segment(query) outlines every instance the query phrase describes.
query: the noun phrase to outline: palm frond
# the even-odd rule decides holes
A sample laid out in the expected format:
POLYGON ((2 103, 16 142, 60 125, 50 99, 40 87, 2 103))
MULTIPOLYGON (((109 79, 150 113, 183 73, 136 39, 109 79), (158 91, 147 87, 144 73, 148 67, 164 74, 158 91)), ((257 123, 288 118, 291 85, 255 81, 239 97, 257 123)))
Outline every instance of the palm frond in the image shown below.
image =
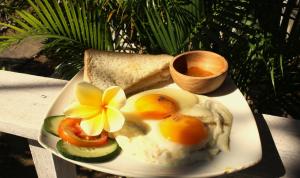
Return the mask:
POLYGON ((52 59, 51 65, 57 66, 57 71, 64 75, 59 75, 56 71, 56 75, 67 79, 78 71, 82 65, 83 61, 82 60, 83 51, 88 48, 93 48, 101 50, 113 50, 114 48, 113 42, 111 39, 112 33, 111 29, 106 20, 105 14, 101 14, 99 8, 88 9, 88 3, 81 1, 63 0, 60 2, 56 0, 27 0, 33 11, 20 10, 16 11, 17 17, 13 17, 15 25, 0 23, 0 25, 10 28, 16 31, 16 34, 9 36, 0 36, 0 49, 4 49, 28 37, 33 38, 39 38, 44 39, 45 43, 44 48, 41 53, 47 54, 48 58, 52 59), (69 71, 71 72, 63 72, 63 70, 69 71))
POLYGON ((63 24, 62 25, 61 21, 57 15, 57 13, 61 12, 61 10, 57 5, 57 1, 53 1, 55 2, 53 3, 55 7, 56 11, 54 9, 47 0, 44 1, 44 2, 48 10, 51 15, 51 18, 52 16, 54 22, 58 29, 59 33, 65 36, 66 36, 66 34, 63 24))
POLYGON ((50 31, 48 32, 54 33, 54 31, 45 17, 45 16, 38 6, 39 5, 34 4, 31 0, 27 0, 31 7, 34 9, 38 16, 41 21, 41 23, 50 31))
MULTIPOLYGON (((60 20, 61 21, 63 29, 62 32, 65 36, 71 37, 71 35, 69 27, 67 21, 63 12, 63 10, 60 6, 57 1, 54 1, 53 4, 54 4, 54 8, 51 9, 55 10, 53 9, 57 10, 53 12, 56 12, 58 15, 58 20, 56 20, 58 24, 59 22, 60 24, 60 20)), ((50 8, 49 6, 48 8, 50 8)))
MULTIPOLYGON (((30 25, 32 29, 28 29, 28 31, 45 32, 49 31, 48 30, 42 23, 39 19, 32 15, 28 12, 24 10, 20 11, 16 11, 17 14, 26 22, 30 25)), ((20 24, 19 24, 19 25, 23 26, 20 24)))
POLYGON ((78 39, 76 38, 78 38, 76 34, 74 21, 72 16, 71 15, 71 10, 73 5, 71 1, 70 2, 65 0, 61 1, 63 2, 63 6, 64 6, 67 18, 67 20, 69 24, 69 26, 71 30, 71 35, 70 37, 76 40, 78 39))
POLYGON ((203 1, 195 0, 191 0, 193 1, 184 8, 186 9, 199 21, 200 21, 204 18, 205 14, 204 15, 205 10, 204 7, 204 3, 203 1))
POLYGON ((143 28, 151 41, 156 42, 161 49, 165 52, 172 55, 178 54, 179 52, 183 51, 184 46, 188 43, 187 39, 189 38, 191 32, 190 18, 188 17, 183 17, 179 14, 185 11, 183 8, 164 8, 165 12, 161 12, 159 8, 155 8, 155 5, 150 5, 144 9, 145 11, 149 28, 146 27, 146 24, 142 24, 145 22, 141 22, 143 28), (172 11, 174 9, 179 11, 177 13, 172 11))
MULTIPOLYGON (((100 34, 105 34, 111 35, 111 31, 106 24, 105 18, 101 16, 98 9, 88 10, 84 2, 82 2, 82 7, 75 7, 73 2, 69 0, 63 0, 62 3, 58 3, 56 0, 52 0, 51 3, 47 0, 42 1, 40 0, 36 0, 35 3, 31 0, 28 0, 28 2, 33 9, 37 15, 36 17, 30 13, 24 10, 20 11, 16 11, 20 18, 14 18, 17 26, 1 23, 0 24, 8 27, 13 29, 19 33, 23 34, 24 38, 31 36, 47 38, 57 38, 71 41, 76 42, 80 44, 85 48, 94 48, 104 50, 111 49, 112 45, 112 41, 108 40, 105 36, 100 34)), ((0 43, 5 43, 2 40, 0 43)), ((6 44, 10 42, 7 40, 6 44)))
POLYGON ((173 55, 177 54, 186 50, 190 50, 190 46, 194 34, 200 28, 204 18, 203 7, 203 1, 190 0, 186 1, 180 0, 170 1, 154 0, 152 1, 147 1, 145 7, 141 10, 137 10, 138 17, 136 21, 136 27, 140 36, 143 40, 142 45, 148 46, 146 48, 157 52, 165 52, 173 55))
POLYGON ((23 29, 15 26, 13 25, 8 24, 0 22, 0 25, 8 27, 20 33, 24 33, 27 31, 23 29))
POLYGON ((18 19, 14 17, 11 18, 14 20, 15 24, 16 23, 21 27, 27 31, 30 31, 31 29, 32 28, 25 23, 18 19))

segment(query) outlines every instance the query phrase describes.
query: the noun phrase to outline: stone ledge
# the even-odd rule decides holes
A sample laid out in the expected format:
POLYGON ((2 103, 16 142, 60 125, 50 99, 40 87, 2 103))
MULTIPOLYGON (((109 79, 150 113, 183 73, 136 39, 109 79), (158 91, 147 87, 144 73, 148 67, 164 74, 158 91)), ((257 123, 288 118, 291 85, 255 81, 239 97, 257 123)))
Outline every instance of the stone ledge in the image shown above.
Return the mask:
POLYGON ((41 50, 43 46, 42 42, 43 40, 44 39, 29 38, 25 38, 25 39, 16 44, 15 44, 8 48, 4 50, 0 53, 0 59, 30 59, 37 55, 41 50))

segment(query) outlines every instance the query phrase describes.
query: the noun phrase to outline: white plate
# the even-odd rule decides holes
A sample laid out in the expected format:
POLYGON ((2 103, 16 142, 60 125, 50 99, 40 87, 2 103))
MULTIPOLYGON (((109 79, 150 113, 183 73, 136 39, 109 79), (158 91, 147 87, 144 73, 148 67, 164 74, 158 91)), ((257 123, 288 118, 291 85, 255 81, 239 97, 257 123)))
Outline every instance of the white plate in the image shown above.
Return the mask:
MULTIPOLYGON (((119 175, 133 177, 199 177, 207 177, 216 176, 237 171, 251 166, 259 162, 262 157, 261 144, 258 131, 254 117, 246 101, 241 93, 230 81, 226 81, 220 89, 209 96, 225 105, 230 110, 233 115, 233 122, 230 139, 230 152, 222 152, 213 158, 213 160, 201 162, 193 165, 179 168, 168 168, 139 162, 127 157, 122 153, 115 159, 111 161, 103 163, 87 163, 71 160, 64 157, 56 151, 56 143, 58 138, 41 130, 38 142, 44 147, 50 150, 54 154, 75 164, 99 171, 119 175)), ((83 79, 83 73, 79 72, 63 89, 54 102, 48 113, 45 117, 62 114, 64 109, 74 98, 73 87, 83 79)), ((172 84, 176 88, 176 84, 172 84)))

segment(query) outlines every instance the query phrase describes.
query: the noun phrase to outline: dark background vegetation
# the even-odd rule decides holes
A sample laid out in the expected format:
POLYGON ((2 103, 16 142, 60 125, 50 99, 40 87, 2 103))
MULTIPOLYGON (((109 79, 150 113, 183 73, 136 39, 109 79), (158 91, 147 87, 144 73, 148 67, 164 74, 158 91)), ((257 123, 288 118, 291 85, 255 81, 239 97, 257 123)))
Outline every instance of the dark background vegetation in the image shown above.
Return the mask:
MULTIPOLYGON (((4 48, 23 39, 28 36, 37 36, 45 38, 45 48, 40 54, 46 55, 49 59, 44 66, 32 61, 9 60, 0 60, 1 69, 12 70, 59 78, 70 79, 82 66, 82 57, 84 49, 91 48, 120 51, 146 53, 166 53, 175 55, 185 51, 201 49, 214 51, 224 56, 230 62, 230 76, 242 92, 255 112, 286 116, 290 116, 296 119, 300 118, 299 104, 300 60, 300 48, 299 31, 300 26, 299 13, 299 2, 292 0, 285 1, 279 0, 252 1, 242 0, 187 1, 179 0, 172 0, 168 1, 158 0, 137 1, 133 0, 117 2, 101 0, 78 0, 67 3, 68 9, 72 15, 72 7, 77 17, 79 26, 73 25, 82 31, 73 31, 70 25, 61 30, 57 30, 50 24, 48 29, 32 27, 25 36, 4 25, 0 26, 0 32, 5 35, 14 34, 15 38, 5 39, 0 40, 0 47, 4 48), (82 17, 90 20, 92 24, 86 23, 90 28, 81 28, 77 7, 81 7, 87 11, 81 11, 82 17), (90 36, 80 35, 81 32, 90 34, 90 36), (65 29, 69 30, 70 34, 66 33, 65 29), (39 66, 44 67, 39 71, 39 66), (53 38, 53 34, 59 36, 53 38), (98 35, 95 31, 99 31, 98 35)), ((2 22, 24 28, 16 19, 25 23, 31 23, 24 16, 23 8, 43 24, 35 8, 26 1, 3 0, 1 3, 0 16, 2 22)), ((66 12, 64 4, 60 3, 61 9, 66 12)), ((56 10, 52 0, 48 3, 56 10)), ((63 13, 68 24, 67 13, 63 13)), ((38 2, 36 7, 40 7, 38 2)))
MULTIPOLYGON (((39 3, 47 1, 5 0, 0 0, 0 48, 4 49, 18 42, 27 37, 39 37, 44 39, 44 48, 38 55, 46 56, 47 61, 42 63, 33 59, 24 60, 0 58, 0 69, 65 79, 69 79, 81 69, 83 51, 88 48, 95 48, 101 50, 109 50, 142 53, 166 53, 174 55, 190 50, 204 49, 216 52, 224 56, 230 64, 230 76, 246 98, 255 114, 264 113, 300 119, 300 30, 299 9, 300 5, 297 0, 202 0, 171 0, 167 1, 161 0, 150 0, 142 1, 134 0, 122 1, 90 0, 62 1, 58 5, 61 9, 67 25, 56 26, 51 24, 47 27, 32 4, 40 8, 39 3), (76 19, 73 29, 67 11, 76 19), (20 33, 8 24, 24 29, 27 33, 20 33), (39 21, 43 26, 32 24, 32 20, 39 21), (85 25, 83 18, 89 21, 85 25), (76 31, 76 24, 80 30, 76 31), (27 13, 31 14, 34 18, 30 17, 27 13), (2 36, 11 36, 7 38, 2 36)), ((0 150, 1 154, 0 167, 5 169, 3 159, 16 159, 16 157, 7 158, 7 136, 0 138, 0 150)), ((52 19, 54 24, 58 24, 51 14, 45 15, 46 21, 52 19)), ((56 12, 57 8, 53 0, 48 0, 49 4, 56 12)), ((63 22, 59 16, 58 21, 63 22)), ((42 9, 40 13, 46 13, 42 9)))

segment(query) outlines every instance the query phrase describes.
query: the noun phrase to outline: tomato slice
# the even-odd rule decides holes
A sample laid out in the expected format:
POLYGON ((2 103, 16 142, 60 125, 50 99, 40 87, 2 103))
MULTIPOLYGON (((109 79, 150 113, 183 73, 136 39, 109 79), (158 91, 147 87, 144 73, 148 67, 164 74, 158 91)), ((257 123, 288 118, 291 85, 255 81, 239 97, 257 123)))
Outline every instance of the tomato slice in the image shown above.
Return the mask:
POLYGON ((71 118, 67 118, 63 120, 62 120, 59 126, 58 131, 59 136, 65 141, 69 142, 69 143, 77 146, 86 147, 98 147, 103 145, 107 143, 108 139, 108 133, 103 131, 99 136, 90 136, 86 135, 80 127, 80 123, 81 119, 71 118))

